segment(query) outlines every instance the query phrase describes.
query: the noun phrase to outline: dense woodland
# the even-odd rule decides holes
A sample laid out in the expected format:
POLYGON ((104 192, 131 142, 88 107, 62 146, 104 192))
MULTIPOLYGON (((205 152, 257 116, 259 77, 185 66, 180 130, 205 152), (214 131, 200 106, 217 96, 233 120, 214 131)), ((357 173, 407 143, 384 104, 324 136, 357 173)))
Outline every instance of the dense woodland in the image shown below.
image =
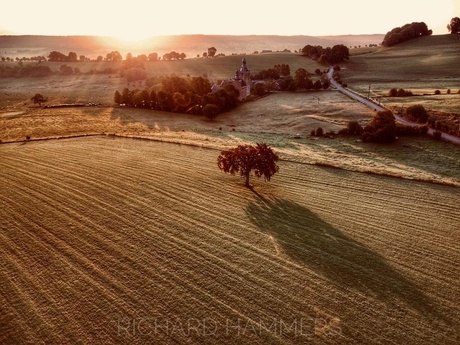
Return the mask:
POLYGON ((416 38, 422 36, 428 36, 432 34, 432 30, 429 30, 427 26, 424 22, 413 22, 413 23, 405 25, 401 27, 397 27, 393 29, 385 35, 382 45, 386 47, 390 47, 399 44, 408 40, 416 38))

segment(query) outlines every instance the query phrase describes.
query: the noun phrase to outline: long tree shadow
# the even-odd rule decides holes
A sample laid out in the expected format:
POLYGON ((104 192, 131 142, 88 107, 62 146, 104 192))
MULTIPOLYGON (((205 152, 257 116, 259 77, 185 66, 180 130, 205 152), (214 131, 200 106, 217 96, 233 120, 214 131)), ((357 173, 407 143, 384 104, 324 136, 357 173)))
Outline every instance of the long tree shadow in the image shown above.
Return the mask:
POLYGON ((417 286, 388 264, 385 259, 362 244, 344 234, 339 230, 324 221, 308 209, 292 201, 279 199, 269 200, 259 196, 259 200, 248 205, 246 212, 252 222, 264 232, 274 237, 284 253, 325 277, 339 286, 347 289, 356 290, 369 296, 373 296, 391 306, 401 305, 401 301, 426 317, 450 322, 436 310, 432 302, 417 286))

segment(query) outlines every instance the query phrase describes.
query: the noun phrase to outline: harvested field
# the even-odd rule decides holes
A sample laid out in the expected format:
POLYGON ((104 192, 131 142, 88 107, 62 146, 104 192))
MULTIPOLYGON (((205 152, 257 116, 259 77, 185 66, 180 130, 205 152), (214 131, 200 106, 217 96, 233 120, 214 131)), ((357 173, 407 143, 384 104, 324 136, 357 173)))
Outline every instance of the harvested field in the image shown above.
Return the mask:
POLYGON ((460 217, 458 188, 410 181, 284 161, 280 163, 280 173, 268 184, 254 180, 255 191, 247 190, 239 178, 225 175, 216 168, 217 150, 139 140, 103 137, 85 138, 8 144, 0 145, 0 258, 0 343, 113 343, 270 344, 452 344, 460 342, 460 236, 457 225, 460 217))

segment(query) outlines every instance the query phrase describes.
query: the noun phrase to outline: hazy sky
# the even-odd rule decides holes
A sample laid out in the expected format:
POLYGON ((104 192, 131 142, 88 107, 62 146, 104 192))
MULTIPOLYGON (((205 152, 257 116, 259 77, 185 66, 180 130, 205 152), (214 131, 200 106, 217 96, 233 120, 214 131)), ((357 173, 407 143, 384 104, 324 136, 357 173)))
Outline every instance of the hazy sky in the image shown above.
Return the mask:
POLYGON ((460 16, 460 0, 314 0, 286 0, 280 1, 254 0, 250 1, 234 0, 227 1, 217 0, 164 0, 160 1, 132 0, 125 1, 85 0, 66 2, 51 0, 8 0, 2 7, 0 14, 0 34, 86 35, 102 35, 115 36, 133 40, 155 35, 174 34, 220 34, 243 35, 257 34, 296 35, 324 35, 385 33, 393 28, 415 21, 424 21, 435 34, 448 34, 446 27, 452 17, 460 16))

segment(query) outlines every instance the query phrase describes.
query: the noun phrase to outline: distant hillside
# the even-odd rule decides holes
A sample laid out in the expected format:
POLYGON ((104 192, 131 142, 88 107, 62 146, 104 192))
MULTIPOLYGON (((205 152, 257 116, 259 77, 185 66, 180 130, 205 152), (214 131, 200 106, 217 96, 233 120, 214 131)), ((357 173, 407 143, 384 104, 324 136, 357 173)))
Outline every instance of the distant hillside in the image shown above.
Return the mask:
POLYGON ((382 42, 384 35, 379 33, 374 35, 353 35, 312 37, 314 36, 280 36, 268 35, 260 36, 256 35, 246 36, 212 35, 195 35, 159 36, 137 43, 129 43, 109 37, 83 36, 10 36, 6 35, 0 36, 0 56, 20 57, 25 56, 47 55, 50 51, 57 50, 66 54, 71 51, 94 58, 98 55, 104 55, 113 50, 118 50, 124 55, 129 52, 135 54, 156 52, 162 55, 167 52, 174 51, 183 52, 189 57, 200 55, 212 46, 217 47, 217 53, 223 53, 227 55, 235 53, 239 54, 265 50, 280 51, 287 49, 293 51, 303 48, 306 44, 319 45, 326 47, 341 44, 349 46, 372 44, 378 44, 382 42))
MULTIPOLYGON (((343 66, 342 75, 349 87, 360 92, 367 92, 370 85, 374 91, 387 92, 393 87, 408 89, 414 91, 420 89, 424 90, 445 89, 458 90, 460 83, 460 40, 460 35, 443 35, 425 36, 411 40, 389 48, 380 47, 369 53, 365 54, 352 56, 343 66)), ((458 112, 458 108, 453 112, 458 112)))

